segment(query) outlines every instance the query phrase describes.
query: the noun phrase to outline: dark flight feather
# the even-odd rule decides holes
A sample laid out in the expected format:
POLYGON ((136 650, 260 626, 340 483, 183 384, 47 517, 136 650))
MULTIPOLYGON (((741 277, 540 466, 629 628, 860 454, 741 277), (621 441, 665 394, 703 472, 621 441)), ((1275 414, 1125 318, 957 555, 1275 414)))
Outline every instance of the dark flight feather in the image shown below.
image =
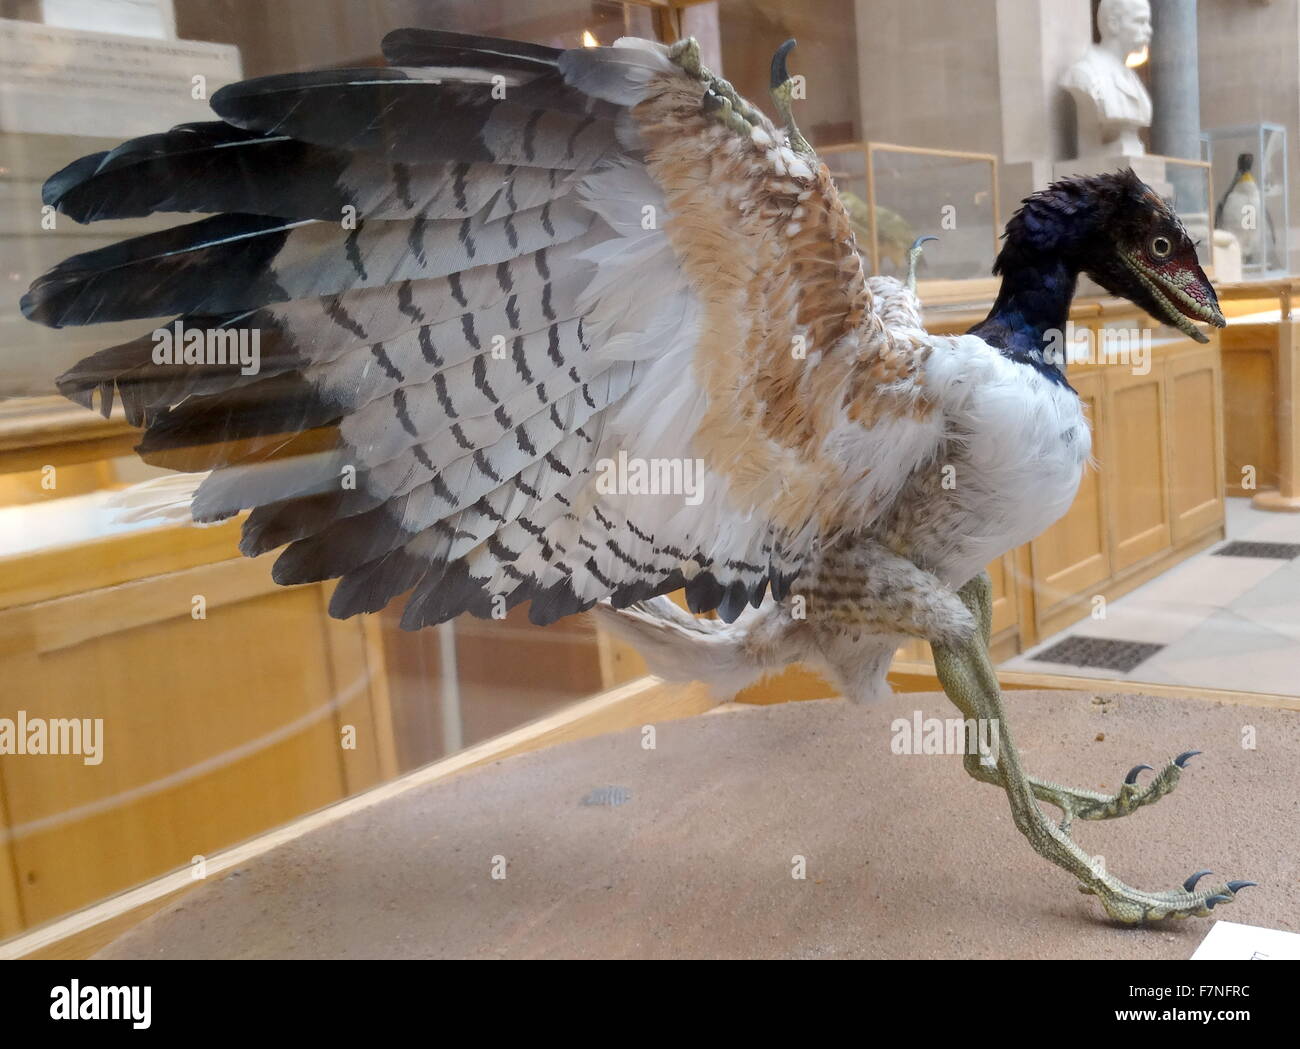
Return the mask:
POLYGON ((417 28, 400 28, 387 33, 380 48, 389 66, 407 67, 465 65, 480 69, 505 68, 543 72, 555 69, 562 50, 541 45, 446 31, 417 28))
POLYGON ((361 223, 349 230, 336 224, 227 213, 125 241, 66 259, 35 282, 20 304, 26 317, 54 327, 189 313, 232 313, 286 300, 340 293, 350 289, 451 274, 476 265, 501 262, 579 236, 593 224, 593 214, 567 198, 489 223, 477 215, 460 220, 361 223))
POLYGON ((54 327, 190 313, 217 313, 290 298, 270 273, 271 264, 291 233, 302 222, 238 213, 218 215, 185 225, 131 239, 68 258, 37 279, 19 303, 26 318, 54 327))
POLYGON ((557 73, 504 87, 504 97, 493 98, 494 85, 489 78, 470 83, 439 79, 434 69, 365 69, 274 75, 225 86, 212 97, 212 107, 226 122, 270 134, 287 134, 304 141, 336 149, 379 152, 394 162, 429 164, 447 160, 524 165, 573 170, 589 167, 617 149, 613 120, 594 113, 592 100, 568 87, 557 73))
MULTIPOLYGON (((217 122, 182 125, 165 133, 130 140, 112 151, 81 158, 46 180, 42 200, 78 222, 139 217, 158 212, 241 212, 267 216, 340 222, 346 217, 365 219, 441 219, 473 215, 521 179, 509 166, 448 161, 425 166, 390 163, 378 155, 349 153, 309 144, 281 135, 264 135, 217 122)), ((516 200, 525 191, 539 204, 537 187, 547 183, 535 176, 526 187, 514 186, 516 200)))
MULTIPOLYGON (((138 449, 146 461, 175 469, 210 472, 191 502, 195 521, 220 521, 248 507, 241 548, 251 555, 284 546, 274 574, 283 583, 340 578, 330 609, 335 616, 373 610, 410 590, 404 626, 426 625, 466 611, 489 615, 497 603, 475 571, 504 572, 507 606, 531 599, 533 622, 548 622, 591 605, 594 579, 620 604, 682 586, 685 557, 713 572, 698 552, 658 546, 622 514, 573 510, 588 490, 610 411, 632 388, 639 362, 592 352, 613 332, 628 337, 645 319, 601 316, 598 335, 583 334, 592 278, 623 236, 589 200, 602 175, 613 176, 615 209, 637 188, 627 110, 652 78, 672 69, 654 48, 570 51, 430 30, 398 30, 383 42, 391 68, 329 70, 265 77, 225 87, 211 101, 220 120, 178 126, 74 161, 46 181, 44 201, 80 223, 172 212, 211 216, 72 257, 35 281, 21 304, 27 317, 54 327, 136 318, 177 318, 183 329, 259 337, 259 365, 246 375, 239 362, 154 363, 155 331, 93 354, 58 380, 62 393, 107 413, 116 400, 145 431, 138 449), (575 530, 572 550, 547 542, 547 529, 575 530)), ((733 614, 763 588, 733 574, 697 576, 692 601, 733 614)))

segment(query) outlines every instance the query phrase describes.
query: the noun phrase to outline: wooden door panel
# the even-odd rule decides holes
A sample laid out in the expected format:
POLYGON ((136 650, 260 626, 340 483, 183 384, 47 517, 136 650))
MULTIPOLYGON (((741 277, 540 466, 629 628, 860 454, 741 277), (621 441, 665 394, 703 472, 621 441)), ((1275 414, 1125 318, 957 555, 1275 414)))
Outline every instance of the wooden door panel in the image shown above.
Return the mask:
POLYGON ((1169 512, 1164 383, 1164 363, 1156 364, 1147 375, 1139 376, 1120 368, 1106 368, 1106 409, 1110 442, 1102 466, 1113 508, 1112 570, 1118 572, 1170 548, 1172 541, 1169 512))

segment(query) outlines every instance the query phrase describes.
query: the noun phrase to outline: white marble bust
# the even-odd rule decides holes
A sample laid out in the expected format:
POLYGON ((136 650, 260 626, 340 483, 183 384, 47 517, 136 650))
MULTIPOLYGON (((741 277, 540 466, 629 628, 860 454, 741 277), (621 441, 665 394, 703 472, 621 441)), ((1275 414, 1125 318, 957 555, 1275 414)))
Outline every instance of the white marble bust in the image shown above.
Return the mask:
POLYGON ((1150 96, 1135 71, 1126 66, 1127 56, 1145 48, 1151 40, 1151 14, 1148 0, 1101 0, 1096 14, 1101 42, 1090 46, 1084 56, 1067 71, 1061 83, 1074 96, 1078 118, 1078 157, 1102 154, 1140 155, 1145 152, 1138 131, 1150 125, 1152 112, 1150 96))

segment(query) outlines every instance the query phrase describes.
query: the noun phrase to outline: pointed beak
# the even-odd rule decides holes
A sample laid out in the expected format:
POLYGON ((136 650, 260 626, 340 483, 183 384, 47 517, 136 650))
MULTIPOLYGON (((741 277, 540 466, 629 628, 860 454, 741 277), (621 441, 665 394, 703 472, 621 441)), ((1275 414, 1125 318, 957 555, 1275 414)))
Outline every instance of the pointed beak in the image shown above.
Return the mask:
POLYGON ((1152 302, 1149 310, 1158 319, 1177 328, 1199 343, 1209 342, 1209 337, 1197 326, 1196 322, 1206 323, 1218 328, 1226 326, 1214 288, 1198 263, 1175 258, 1161 265, 1152 265, 1135 253, 1121 252, 1120 258, 1147 293, 1152 302))

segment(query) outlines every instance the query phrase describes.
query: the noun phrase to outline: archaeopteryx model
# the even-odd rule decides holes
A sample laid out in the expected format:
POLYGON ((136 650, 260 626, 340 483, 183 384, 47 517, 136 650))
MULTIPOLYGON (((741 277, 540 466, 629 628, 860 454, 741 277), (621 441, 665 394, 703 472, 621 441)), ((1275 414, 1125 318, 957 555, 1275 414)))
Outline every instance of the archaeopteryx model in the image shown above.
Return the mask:
POLYGON ((489 617, 524 601, 538 624, 600 605, 608 624, 641 644, 659 669, 739 681, 800 658, 824 668, 850 699, 878 696, 900 636, 930 640, 944 689, 966 716, 1001 722, 996 764, 968 755, 970 774, 1003 787, 1028 840, 1124 921, 1208 913, 1245 883, 1147 893, 1118 882, 1070 839, 1071 820, 1125 816, 1176 786, 1185 754, 1141 787, 1132 774, 1115 797, 1040 782, 1021 771, 988 655, 990 561, 1038 534, 1069 508, 1090 452, 1090 430, 1050 338, 1062 329, 1080 272, 1202 342, 1196 322, 1225 323, 1181 223, 1131 172, 1070 180, 1030 197, 1009 225, 997 266, 1003 286, 989 317, 965 336, 929 336, 911 283, 867 276, 835 186, 792 120, 786 44, 771 64, 776 124, 702 66, 694 40, 564 50, 433 31, 398 30, 383 42, 391 66, 264 77, 222 88, 211 100, 220 121, 181 127, 76 161, 47 181, 45 201, 79 222, 171 211, 221 214, 68 259, 34 282, 22 305, 29 318, 53 326, 180 315, 149 334, 86 358, 58 381, 65 395, 107 413, 116 397, 145 432, 139 450, 148 461, 203 475, 175 498, 200 522, 250 511, 240 545, 249 556, 284 546, 274 576, 285 584, 340 578, 330 610, 340 617, 378 609, 406 594, 403 624, 413 629, 466 612, 489 617), (649 495, 608 466, 630 462, 703 466, 701 487, 649 495), (694 611, 717 610, 719 621, 694 620, 661 596, 681 587, 694 611), (1059 825, 1042 814, 1039 800, 1065 810, 1059 825))

